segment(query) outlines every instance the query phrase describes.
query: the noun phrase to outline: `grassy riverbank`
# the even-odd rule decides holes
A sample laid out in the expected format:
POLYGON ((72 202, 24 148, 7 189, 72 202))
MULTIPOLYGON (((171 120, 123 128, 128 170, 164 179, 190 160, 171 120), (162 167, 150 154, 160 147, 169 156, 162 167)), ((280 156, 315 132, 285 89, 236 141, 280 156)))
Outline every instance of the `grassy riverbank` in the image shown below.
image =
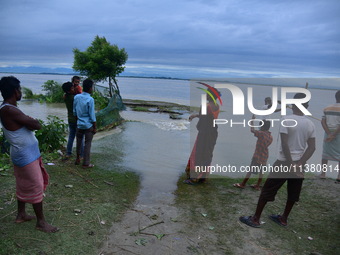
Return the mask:
MULTIPOLYGON (((339 201, 340 185, 329 179, 323 180, 312 178, 305 180, 300 202, 293 208, 288 227, 283 228, 270 221, 267 216, 273 213, 282 213, 286 197, 285 186, 280 190, 275 202, 267 205, 263 214, 261 229, 254 229, 240 223, 238 219, 240 215, 251 215, 255 209, 259 193, 249 187, 243 190, 235 188, 231 185, 241 180, 225 178, 221 179, 213 178, 205 185, 190 186, 182 183, 184 176, 179 179, 176 194, 176 203, 170 205, 176 207, 176 217, 169 217, 160 210, 147 214, 140 210, 134 211, 138 217, 147 218, 148 233, 144 236, 132 236, 128 245, 136 250, 135 254, 141 254, 145 247, 151 251, 143 254, 158 254, 158 247, 170 246, 168 254, 256 254, 275 255, 298 254, 306 255, 315 254, 327 255, 340 254, 338 236, 340 231, 339 218, 340 206, 339 201), (140 240, 146 236, 151 237, 149 232, 157 234, 166 234, 163 239, 151 234, 152 239, 145 245, 137 244, 135 240, 140 240), (149 227, 152 222, 161 222, 162 229, 152 232, 149 227), (162 222, 163 217, 168 217, 162 222)), ((55 160, 53 166, 46 166, 51 178, 44 202, 46 218, 50 223, 61 228, 60 232, 53 234, 46 234, 36 230, 34 221, 21 224, 14 224, 16 210, 15 181, 12 170, 0 171, 0 255, 15 254, 43 254, 99 254, 102 245, 108 237, 109 230, 113 223, 119 221, 135 200, 139 190, 139 176, 118 165, 124 153, 124 142, 117 139, 101 139, 110 132, 98 132, 95 137, 100 141, 94 147, 92 161, 97 167, 85 170, 73 164, 74 159, 67 161, 55 160)), ((151 112, 165 112, 171 114, 189 114, 189 109, 177 105, 165 106, 166 111, 153 102, 144 102, 130 102, 129 108, 142 107, 140 110, 151 112)), ((126 227, 135 230, 143 227, 131 220, 123 222, 121 229, 124 234, 117 233, 123 240, 127 238, 126 227)), ((32 206, 28 205, 28 212, 33 214, 32 206)), ((118 240, 114 239, 111 246, 116 246, 118 240)), ((154 203, 151 207, 163 207, 154 203)), ((160 165, 154 156, 155 165, 160 165)), ((125 250, 126 246, 120 245, 125 250)))
MULTIPOLYGON (((44 201, 44 210, 47 221, 61 229, 57 234, 46 234, 35 229, 35 221, 18 224, 14 223, 17 205, 15 194, 15 181, 12 170, 8 170, 5 176, 0 176, 1 187, 0 198, 0 254, 81 254, 96 254, 99 247, 104 241, 113 222, 120 220, 124 213, 135 199, 139 189, 139 179, 137 175, 117 167, 115 171, 103 169, 99 166, 85 170, 73 164, 73 160, 65 161, 57 160, 53 166, 45 166, 50 175, 50 184, 47 189, 44 201)), ((32 207, 28 203, 27 210, 30 214, 34 214, 32 207)), ((99 155, 93 154, 93 162, 99 161, 99 155)))
POLYGON ((181 115, 184 113, 188 113, 192 111, 196 111, 200 109, 198 109, 190 106, 173 103, 166 102, 152 101, 138 100, 124 99, 123 101, 125 105, 129 107, 134 111, 153 112, 175 114, 181 115))
POLYGON ((249 187, 245 189, 237 189, 231 185, 241 179, 217 178, 209 179, 209 184, 196 186, 184 185, 180 179, 178 185, 176 205, 182 209, 182 219, 186 219, 187 225, 184 229, 186 235, 190 237, 194 245, 188 247, 188 254, 257 254, 272 255, 301 254, 308 255, 312 254, 327 255, 340 254, 339 241, 339 216, 340 206, 339 202, 340 186, 330 179, 323 180, 315 178, 305 179, 300 201, 292 210, 287 227, 281 227, 269 219, 267 215, 282 213, 286 199, 286 187, 281 188, 275 202, 267 204, 261 219, 264 223, 260 229, 251 228, 239 222, 238 218, 243 215, 247 216, 253 214, 258 200, 259 192, 249 187))

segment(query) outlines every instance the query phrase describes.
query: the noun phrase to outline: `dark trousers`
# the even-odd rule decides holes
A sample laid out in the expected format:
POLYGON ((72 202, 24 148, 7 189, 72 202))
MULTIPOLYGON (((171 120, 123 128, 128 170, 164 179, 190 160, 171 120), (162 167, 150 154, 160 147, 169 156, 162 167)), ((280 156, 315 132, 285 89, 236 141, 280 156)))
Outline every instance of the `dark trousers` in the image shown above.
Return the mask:
POLYGON ((90 163, 90 154, 92 141, 94 133, 93 132, 93 127, 92 127, 88 129, 77 129, 76 135, 77 141, 77 157, 79 156, 81 152, 81 148, 82 142, 85 136, 84 154, 83 152, 84 158, 83 165, 89 165, 90 163))
MULTIPOLYGON (((304 178, 299 177, 294 173, 286 173, 279 172, 275 173, 270 173, 262 189, 259 200, 274 201, 278 190, 282 187, 285 182, 287 182, 287 200, 290 201, 298 202, 300 195, 304 178)), ((273 166, 291 166, 286 162, 277 160, 273 166)))
MULTIPOLYGON (((67 146, 67 154, 68 156, 72 155, 72 149, 74 140, 76 136, 77 124, 78 123, 68 123, 69 127, 69 134, 67 146)), ((83 157, 84 146, 82 142, 80 156, 83 157)))

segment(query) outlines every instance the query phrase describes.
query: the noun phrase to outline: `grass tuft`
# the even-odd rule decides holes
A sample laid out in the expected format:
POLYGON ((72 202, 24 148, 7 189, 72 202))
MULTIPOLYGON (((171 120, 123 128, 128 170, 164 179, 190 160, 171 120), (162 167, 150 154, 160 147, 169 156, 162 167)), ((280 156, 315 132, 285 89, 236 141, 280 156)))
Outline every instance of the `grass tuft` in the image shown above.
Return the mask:
MULTIPOLYGON (((17 206, 15 194, 15 181, 12 171, 9 175, 0 177, 1 184, 0 201, 0 241, 0 254, 96 254, 105 239, 113 222, 120 220, 123 214, 135 199, 139 189, 139 178, 136 174, 117 168, 117 171, 107 170, 96 167, 84 170, 79 166, 75 166, 73 161, 64 161, 58 160, 54 166, 45 166, 50 176, 50 184, 46 190, 44 202, 44 212, 47 221, 61 229, 58 233, 48 234, 35 230, 35 221, 18 224, 14 224, 17 206), (71 188, 64 187, 72 184, 71 188)), ((34 214, 32 206, 27 203, 27 213, 34 214)))

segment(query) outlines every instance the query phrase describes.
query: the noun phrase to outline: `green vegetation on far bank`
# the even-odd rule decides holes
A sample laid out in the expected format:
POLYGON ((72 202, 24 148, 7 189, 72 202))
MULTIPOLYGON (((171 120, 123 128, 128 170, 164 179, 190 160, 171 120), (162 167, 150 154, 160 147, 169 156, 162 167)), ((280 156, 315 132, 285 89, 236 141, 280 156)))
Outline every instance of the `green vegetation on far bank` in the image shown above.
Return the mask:
MULTIPOLYGON (((5 176, 0 176, 1 187, 0 196, 0 243, 0 255, 14 254, 18 255, 25 254, 97 254, 98 250, 106 238, 110 228, 114 222, 119 220, 135 199, 139 189, 139 178, 135 173, 127 172, 119 167, 109 170, 97 166, 90 170, 85 170, 78 166, 74 166, 74 159, 67 161, 56 160, 54 165, 47 165, 46 168, 50 176, 50 183, 45 193, 44 210, 47 221, 61 229, 58 233, 46 234, 35 229, 35 221, 18 224, 14 224, 17 208, 15 193, 15 180, 12 170, 7 170, 5 176)), ((102 155, 94 154, 93 158, 95 165, 102 155)), ((27 203, 27 210, 30 214, 34 214, 32 206, 27 203)))
POLYGON ((199 109, 194 108, 190 106, 174 103, 155 101, 150 101, 131 99, 124 99, 123 102, 125 105, 130 107, 133 111, 154 112, 164 113, 175 114, 181 115, 185 113, 189 113, 193 111, 198 111, 199 109))

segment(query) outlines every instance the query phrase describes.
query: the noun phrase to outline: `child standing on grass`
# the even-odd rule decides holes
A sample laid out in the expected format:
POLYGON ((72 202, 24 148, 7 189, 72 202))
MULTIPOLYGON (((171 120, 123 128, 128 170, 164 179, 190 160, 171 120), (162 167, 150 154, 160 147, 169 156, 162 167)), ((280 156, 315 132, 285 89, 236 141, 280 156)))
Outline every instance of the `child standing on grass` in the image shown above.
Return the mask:
MULTIPOLYGON (((260 189, 263 176, 262 165, 266 165, 267 161, 269 155, 268 148, 272 142, 273 139, 271 133, 269 130, 270 126, 270 122, 266 120, 263 120, 263 124, 259 130, 255 130, 252 119, 250 130, 258 139, 256 145, 255 152, 254 152, 250 167, 251 171, 248 172, 242 183, 236 183, 232 186, 239 188, 244 188, 252 173, 256 174, 259 173, 259 177, 257 183, 250 186, 257 190, 261 190, 260 189)), ((253 120, 255 117, 253 114, 252 118, 253 120)))

